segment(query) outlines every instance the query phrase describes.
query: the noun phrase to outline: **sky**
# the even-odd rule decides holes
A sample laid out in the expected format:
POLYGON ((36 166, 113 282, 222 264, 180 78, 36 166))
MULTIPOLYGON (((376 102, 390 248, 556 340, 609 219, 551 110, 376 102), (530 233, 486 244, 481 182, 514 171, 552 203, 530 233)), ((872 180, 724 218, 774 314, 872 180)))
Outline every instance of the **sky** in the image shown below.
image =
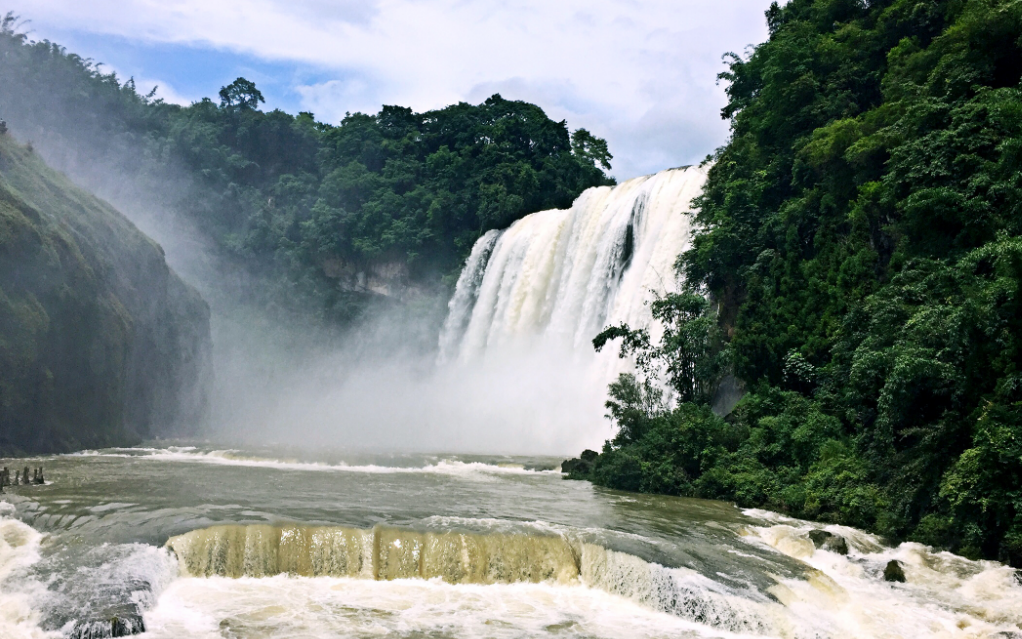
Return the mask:
POLYGON ((743 53, 768 37, 763 13, 771 0, 78 0, 9 0, 0 4, 0 12, 12 11, 28 22, 23 28, 35 40, 49 39, 100 63, 145 91, 158 85, 157 96, 183 105, 207 96, 215 98, 220 88, 241 76, 255 82, 266 98, 266 106, 291 112, 312 111, 321 122, 338 123, 346 112, 376 113, 383 104, 396 104, 423 111, 462 101, 478 104, 494 93, 539 104, 554 120, 566 120, 570 129, 585 128, 608 141, 614 157, 612 174, 619 180, 698 162, 727 140, 728 124, 719 117, 726 97, 715 76, 724 69, 722 55, 727 52, 743 53))

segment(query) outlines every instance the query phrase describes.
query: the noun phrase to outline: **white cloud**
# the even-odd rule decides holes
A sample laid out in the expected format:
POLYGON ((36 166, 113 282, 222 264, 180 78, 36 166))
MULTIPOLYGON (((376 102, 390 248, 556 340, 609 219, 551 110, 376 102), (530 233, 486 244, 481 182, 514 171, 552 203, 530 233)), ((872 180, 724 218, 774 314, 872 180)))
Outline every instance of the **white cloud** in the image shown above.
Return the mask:
POLYGON ((377 112, 382 103, 376 88, 366 79, 358 77, 348 77, 310 85, 299 85, 295 89, 300 96, 303 108, 316 114, 320 120, 335 123, 339 121, 349 112, 377 112))
POLYGON ((134 80, 136 91, 143 96, 155 92, 154 98, 161 99, 167 103, 188 106, 199 98, 186 96, 177 91, 170 83, 143 76, 138 76, 117 67, 102 62, 101 67, 102 73, 114 73, 120 81, 134 80))
POLYGON ((195 101, 195 98, 188 97, 175 90, 169 83, 147 78, 135 78, 136 87, 139 93, 146 95, 155 89, 155 98, 161 99, 166 103, 186 106, 195 101))
POLYGON ((403 104, 422 111, 461 100, 476 101, 496 90, 508 98, 535 100, 553 117, 608 138, 616 158, 614 173, 621 178, 699 160, 725 139, 727 128, 718 118, 725 99, 715 80, 723 52, 742 49, 767 37, 763 14, 770 0, 382 0, 94 0, 85 4, 74 0, 31 0, 31 5, 17 8, 22 15, 57 28, 117 35, 127 38, 221 48, 269 59, 311 64, 338 79, 311 86, 295 87, 311 111, 334 122, 346 111, 375 110, 382 104, 403 104))

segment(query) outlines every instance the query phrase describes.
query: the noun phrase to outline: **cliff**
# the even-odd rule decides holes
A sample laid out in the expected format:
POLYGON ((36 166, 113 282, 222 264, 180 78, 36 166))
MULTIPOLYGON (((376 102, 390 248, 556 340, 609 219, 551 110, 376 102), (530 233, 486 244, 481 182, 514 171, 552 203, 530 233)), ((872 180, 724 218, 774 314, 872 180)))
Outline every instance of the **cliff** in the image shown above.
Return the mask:
POLYGON ((134 443, 143 438, 186 433, 198 427, 206 410, 210 351, 209 308, 199 295, 167 267, 162 248, 106 203, 76 187, 62 175, 48 168, 31 149, 0 133, 0 453, 51 452, 134 443))

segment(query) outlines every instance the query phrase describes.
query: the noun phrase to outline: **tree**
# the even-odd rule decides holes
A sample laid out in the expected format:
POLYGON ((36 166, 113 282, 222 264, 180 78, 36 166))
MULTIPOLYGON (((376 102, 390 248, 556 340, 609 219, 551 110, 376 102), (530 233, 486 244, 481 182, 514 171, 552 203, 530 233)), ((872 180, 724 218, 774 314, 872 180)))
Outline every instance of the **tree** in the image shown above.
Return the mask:
POLYGON ((264 103, 265 99, 254 83, 240 76, 233 83, 220 89, 219 94, 221 101, 221 108, 234 111, 253 110, 258 109, 259 103, 264 103))
POLYGON ((572 153, 577 157, 595 166, 599 166, 606 170, 610 170, 613 157, 609 150, 606 140, 596 137, 583 127, 573 132, 571 136, 571 145, 572 153))
POLYGON ((722 349, 716 321, 709 311, 709 302, 696 293, 669 294, 652 302, 652 317, 663 325, 663 334, 658 344, 653 344, 646 329, 634 330, 624 324, 604 329, 592 342, 598 352, 611 340, 622 339, 621 357, 632 356, 647 385, 652 381, 661 379, 675 392, 677 402, 707 403, 711 398, 713 389, 726 368, 727 351, 722 349))

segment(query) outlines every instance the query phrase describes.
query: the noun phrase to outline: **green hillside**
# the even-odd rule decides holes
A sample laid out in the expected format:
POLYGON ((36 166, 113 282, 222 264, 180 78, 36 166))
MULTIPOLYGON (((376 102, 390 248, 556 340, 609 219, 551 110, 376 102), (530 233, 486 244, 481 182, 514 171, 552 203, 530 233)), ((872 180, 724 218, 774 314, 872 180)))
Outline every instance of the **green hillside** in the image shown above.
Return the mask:
POLYGON ((665 343, 650 345, 624 327, 604 334, 601 340, 622 336, 649 359, 644 374, 616 385, 611 410, 622 431, 595 462, 578 463, 575 473, 616 487, 714 497, 869 529, 1022 566, 1022 85, 1022 4, 1005 0, 793 0, 766 12, 771 37, 746 59, 733 55, 726 73, 731 139, 716 155, 698 212, 699 233, 678 265, 693 293, 709 294, 713 303, 705 313, 688 295, 669 298, 659 310, 671 327, 665 343), (706 409, 715 382, 730 371, 750 392, 725 420, 706 409), (644 382, 659 370, 667 371, 680 398, 693 400, 669 412, 644 382))
POLYGON ((167 267, 162 249, 107 204, 71 184, 66 178, 48 168, 31 149, 19 145, 8 135, 0 133, 0 454, 60 451, 131 443, 143 438, 197 429, 205 409, 204 384, 209 373, 205 367, 209 348, 209 313, 205 302, 167 267))
MULTIPOLYGON (((350 320, 367 301, 358 276, 382 268, 401 274, 401 284, 429 288, 455 276, 475 240, 489 229, 501 228, 534 211, 567 207, 586 188, 607 183, 611 157, 604 140, 550 119, 537 105, 493 96, 477 106, 463 103, 419 114, 401 106, 385 106, 376 114, 350 113, 338 123, 317 122, 313 114, 260 110, 264 99, 256 85, 242 78, 220 89, 219 96, 182 107, 137 92, 133 81, 102 72, 100 66, 48 41, 34 42, 18 30, 18 20, 10 14, 0 22, 0 113, 17 139, 32 142, 49 163, 130 213, 136 209, 183 220, 198 230, 228 267, 246 275, 242 290, 226 292, 258 306, 302 311, 335 324, 350 320)), ((198 285, 219 292, 228 284, 209 277, 198 285)))

